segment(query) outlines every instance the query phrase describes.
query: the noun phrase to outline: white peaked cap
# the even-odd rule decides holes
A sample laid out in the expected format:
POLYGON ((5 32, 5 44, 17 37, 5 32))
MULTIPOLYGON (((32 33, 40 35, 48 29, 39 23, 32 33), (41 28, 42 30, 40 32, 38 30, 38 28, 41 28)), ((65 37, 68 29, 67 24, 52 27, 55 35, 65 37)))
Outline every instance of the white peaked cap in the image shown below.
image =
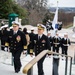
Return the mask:
POLYGON ((17 21, 12 21, 12 24, 16 24, 20 25, 21 24, 17 21))
POLYGON ((1 29, 5 28, 3 27, 5 26, 1 26, 1 29))
POLYGON ((5 28, 9 26, 7 25, 6 23, 4 26, 5 28))
POLYGON ((37 26, 42 26, 40 27, 47 28, 42 24, 37 24, 37 26))
POLYGON ((2 26, 1 25, 1 29, 8 27, 7 23, 6 25, 2 26))
POLYGON ((28 30, 27 32, 30 33, 32 32, 28 30))
POLYGON ((50 18, 48 21, 50 22, 50 18))
POLYGON ((47 32, 51 34, 51 31, 49 31, 47 32))
POLYGON ((34 30, 34 28, 31 28, 31 30, 34 30))
POLYGON ((12 27, 11 25, 10 29, 14 28, 12 27))

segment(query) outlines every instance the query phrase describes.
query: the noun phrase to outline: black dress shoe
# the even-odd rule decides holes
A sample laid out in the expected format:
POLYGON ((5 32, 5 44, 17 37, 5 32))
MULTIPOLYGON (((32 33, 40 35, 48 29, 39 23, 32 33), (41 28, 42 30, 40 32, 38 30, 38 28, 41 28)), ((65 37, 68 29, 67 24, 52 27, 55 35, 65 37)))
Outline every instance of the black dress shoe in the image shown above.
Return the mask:
POLYGON ((15 73, 17 73, 21 70, 18 69, 16 69, 15 73))

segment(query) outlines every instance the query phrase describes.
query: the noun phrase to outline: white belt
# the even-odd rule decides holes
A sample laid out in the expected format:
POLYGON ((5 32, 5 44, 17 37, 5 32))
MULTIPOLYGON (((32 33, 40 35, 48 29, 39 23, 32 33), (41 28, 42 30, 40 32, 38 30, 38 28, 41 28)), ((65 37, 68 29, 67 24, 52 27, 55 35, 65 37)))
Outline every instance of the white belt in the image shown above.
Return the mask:
POLYGON ((63 46, 69 46, 69 44, 63 44, 63 46))
POLYGON ((53 43, 57 45, 60 43, 53 43))

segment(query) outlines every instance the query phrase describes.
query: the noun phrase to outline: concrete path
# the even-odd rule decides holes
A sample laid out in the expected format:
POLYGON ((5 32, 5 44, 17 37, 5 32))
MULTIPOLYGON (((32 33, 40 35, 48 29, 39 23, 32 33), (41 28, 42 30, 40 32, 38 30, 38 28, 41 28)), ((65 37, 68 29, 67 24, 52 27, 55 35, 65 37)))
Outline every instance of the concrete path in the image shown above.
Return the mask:
MULTIPOLYGON (((10 53, 5 53, 5 52, 0 51, 0 75, 26 75, 22 73, 23 68, 29 61, 32 60, 32 59, 35 58, 33 57, 34 58, 30 57, 29 55, 28 56, 23 55, 21 56, 22 68, 21 68, 21 71, 18 74, 14 72, 14 67, 13 66, 11 66, 11 54, 10 53), (3 58, 1 58, 1 53, 3 56, 2 56, 3 58), (7 54, 6 57, 4 55, 7 54), (4 55, 3 55, 4 54, 4 55), (4 57, 3 56, 4 56, 4 57)), ((49 57, 46 57, 45 61, 45 60, 43 65, 44 65, 44 72, 45 72, 45 75, 52 75, 52 66, 54 65, 52 64, 53 62, 52 61, 53 60, 53 57, 52 56, 49 58, 49 57)), ((65 59, 63 60, 61 59, 61 57, 60 57, 60 61, 59 61, 59 75, 66 75, 64 74, 65 73, 65 59)), ((33 75, 37 75, 37 65, 35 64, 33 68, 33 75)), ((72 65, 72 75, 75 75, 75 65, 72 65)), ((70 66, 70 59, 68 60, 68 74, 67 75, 69 75, 69 66, 70 66)))

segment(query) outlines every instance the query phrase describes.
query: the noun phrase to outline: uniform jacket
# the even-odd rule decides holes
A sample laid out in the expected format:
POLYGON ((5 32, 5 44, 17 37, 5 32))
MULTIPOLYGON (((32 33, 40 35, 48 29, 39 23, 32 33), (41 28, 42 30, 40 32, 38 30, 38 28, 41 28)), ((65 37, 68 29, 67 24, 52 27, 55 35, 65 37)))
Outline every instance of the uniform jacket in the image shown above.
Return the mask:
POLYGON ((53 40, 53 46, 58 47, 60 46, 61 38, 59 37, 56 38, 54 35, 53 40))
POLYGON ((26 48, 27 42, 25 36, 25 35, 22 31, 18 30, 19 31, 15 34, 14 35, 13 30, 11 30, 10 32, 9 30, 8 38, 5 44, 5 46, 8 46, 9 44, 9 47, 11 51, 11 52, 19 50, 23 51, 23 50, 27 48, 27 46, 26 48))
POLYGON ((29 35, 30 39, 30 42, 34 40, 33 39, 35 35, 34 33, 30 33, 29 35))
MULTIPOLYGON (((35 55, 36 55, 43 51, 44 50, 49 49, 50 51, 51 48, 50 43, 48 37, 43 34, 41 38, 38 40, 38 35, 37 33, 34 37, 34 39, 31 45, 33 46, 31 46, 32 48, 30 49, 35 49, 34 52, 35 50, 35 55)), ((30 53, 31 53, 31 52, 30 51, 30 53)))
POLYGON ((51 47, 53 44, 53 39, 51 35, 49 38, 48 36, 50 43, 51 47))
POLYGON ((62 46, 67 46, 71 44, 70 41, 70 40, 71 39, 67 38, 68 39, 62 38, 61 42, 62 46))
POLYGON ((5 29, 1 30, 0 33, 1 41, 4 41, 5 42, 8 36, 8 31, 5 29))

